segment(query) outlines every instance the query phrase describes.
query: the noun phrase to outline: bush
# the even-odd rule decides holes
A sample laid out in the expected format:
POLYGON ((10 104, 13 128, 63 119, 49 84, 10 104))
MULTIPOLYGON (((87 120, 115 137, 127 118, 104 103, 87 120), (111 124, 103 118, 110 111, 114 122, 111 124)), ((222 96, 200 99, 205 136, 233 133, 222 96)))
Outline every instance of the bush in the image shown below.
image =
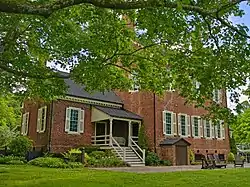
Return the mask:
POLYGON ((195 162, 195 156, 192 150, 190 148, 189 150, 189 160, 191 164, 194 162, 195 162))
POLYGON ((100 151, 100 147, 96 146, 84 146, 86 147, 82 147, 85 149, 85 153, 89 154, 95 151, 100 151))
POLYGON ((93 152, 89 154, 89 156, 94 158, 97 159, 101 159, 105 157, 106 157, 106 156, 105 152, 101 151, 93 151, 93 152))
POLYGON ((26 162, 25 158, 21 157, 13 156, 0 156, 0 164, 20 164, 18 165, 22 164, 26 163, 26 162))
POLYGON ((195 162, 191 162, 191 165, 202 165, 202 162, 197 162, 193 161, 195 162))
POLYGON ((83 167, 83 165, 81 163, 77 162, 71 162, 65 163, 63 159, 59 158, 47 157, 40 157, 35 159, 34 159, 29 162, 29 164, 36 166, 44 167, 55 168, 76 168, 83 167))
POLYGON ((118 158, 117 157, 113 157, 107 158, 109 157, 104 157, 99 159, 93 158, 95 157, 90 157, 88 161, 87 162, 87 166, 92 167, 118 167, 125 166, 125 163, 118 158))
POLYGON ((144 125, 141 125, 139 132, 138 139, 138 144, 141 148, 142 149, 148 150, 148 144, 147 137, 146 137, 144 125))
POLYGON ((20 156, 25 157, 28 151, 30 151, 32 148, 32 141, 28 138, 24 136, 18 136, 12 140, 9 145, 10 153, 14 155, 15 156, 20 156))
POLYGON ((235 159, 234 153, 230 152, 228 155, 227 160, 229 163, 233 163, 235 159))
POLYGON ((153 152, 148 152, 146 157, 145 160, 145 164, 149 166, 156 166, 160 165, 160 158, 153 152))
POLYGON ((172 165, 171 161, 167 160, 161 160, 160 163, 160 165, 165 166, 171 166, 172 165))

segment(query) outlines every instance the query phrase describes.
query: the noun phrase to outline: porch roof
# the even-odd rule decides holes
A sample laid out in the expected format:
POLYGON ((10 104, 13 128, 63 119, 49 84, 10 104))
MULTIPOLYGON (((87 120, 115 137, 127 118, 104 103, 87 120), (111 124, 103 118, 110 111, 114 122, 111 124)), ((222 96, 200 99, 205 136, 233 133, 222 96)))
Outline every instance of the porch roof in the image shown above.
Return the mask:
POLYGON ((181 141, 183 141, 185 144, 190 145, 191 145, 190 142, 189 142, 183 138, 179 137, 175 137, 173 138, 167 138, 160 143, 161 147, 163 145, 174 145, 181 141))
POLYGON ((95 108, 99 110, 112 117, 123 118, 128 119, 141 120, 144 119, 140 116, 136 114, 121 108, 115 108, 107 107, 95 106, 95 108))

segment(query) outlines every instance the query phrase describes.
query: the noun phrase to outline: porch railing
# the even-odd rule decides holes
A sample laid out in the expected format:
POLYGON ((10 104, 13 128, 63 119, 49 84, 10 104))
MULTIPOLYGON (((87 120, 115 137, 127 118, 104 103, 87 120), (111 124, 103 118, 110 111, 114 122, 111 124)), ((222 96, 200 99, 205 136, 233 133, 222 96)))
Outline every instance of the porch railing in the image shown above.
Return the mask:
POLYGON ((141 149, 138 144, 134 141, 132 137, 130 137, 130 147, 137 155, 142 161, 144 164, 145 162, 145 149, 141 149))
POLYGON ((97 136, 92 136, 92 141, 91 141, 93 145, 105 146, 109 146, 110 140, 110 135, 99 135, 97 136))
POLYGON ((125 146, 123 149, 116 140, 111 136, 110 135, 111 144, 112 148, 116 151, 117 154, 124 162, 126 158, 126 153, 125 146), (120 151, 121 152, 118 151, 119 149, 120 151))

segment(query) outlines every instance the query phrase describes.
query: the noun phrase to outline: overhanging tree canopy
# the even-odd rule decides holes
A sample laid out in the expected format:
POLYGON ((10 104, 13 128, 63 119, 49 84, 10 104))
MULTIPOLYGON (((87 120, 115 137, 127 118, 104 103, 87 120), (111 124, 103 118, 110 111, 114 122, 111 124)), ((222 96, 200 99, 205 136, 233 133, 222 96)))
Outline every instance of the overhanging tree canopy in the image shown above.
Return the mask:
POLYGON ((59 0, 0 0, 0 76, 0 90, 7 92, 24 87, 28 88, 24 93, 28 96, 36 96, 50 99, 63 94, 65 90, 63 79, 69 77, 77 82, 86 85, 89 90, 126 89, 132 84, 127 75, 131 73, 135 74, 142 89, 161 93, 171 87, 179 91, 181 95, 190 100, 195 100, 202 106, 207 98, 211 98, 213 89, 225 88, 230 90, 244 84, 250 72, 249 57, 248 28, 243 25, 234 25, 230 20, 230 16, 241 16, 245 14, 238 6, 245 0, 229 0, 198 1, 184 0, 180 1, 156 0, 59 0), (69 75, 58 74, 53 71, 54 66, 71 70, 69 75), (194 86, 193 81, 201 82, 199 89, 194 86))

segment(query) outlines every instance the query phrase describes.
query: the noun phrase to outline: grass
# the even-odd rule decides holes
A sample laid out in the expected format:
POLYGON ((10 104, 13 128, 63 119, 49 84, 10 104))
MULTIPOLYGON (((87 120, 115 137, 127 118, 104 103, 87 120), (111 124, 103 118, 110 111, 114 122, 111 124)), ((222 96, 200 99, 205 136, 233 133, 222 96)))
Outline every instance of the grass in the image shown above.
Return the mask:
POLYGON ((11 187, 9 186, 28 187, 79 187, 108 187, 112 186, 121 187, 125 186, 128 187, 162 187, 166 186, 175 187, 209 187, 207 186, 216 187, 244 187, 249 186, 250 180, 250 169, 205 170, 199 171, 176 172, 164 173, 137 174, 133 173, 112 172, 86 169, 58 169, 42 168, 31 166, 10 166, 0 165, 0 186, 11 187))

